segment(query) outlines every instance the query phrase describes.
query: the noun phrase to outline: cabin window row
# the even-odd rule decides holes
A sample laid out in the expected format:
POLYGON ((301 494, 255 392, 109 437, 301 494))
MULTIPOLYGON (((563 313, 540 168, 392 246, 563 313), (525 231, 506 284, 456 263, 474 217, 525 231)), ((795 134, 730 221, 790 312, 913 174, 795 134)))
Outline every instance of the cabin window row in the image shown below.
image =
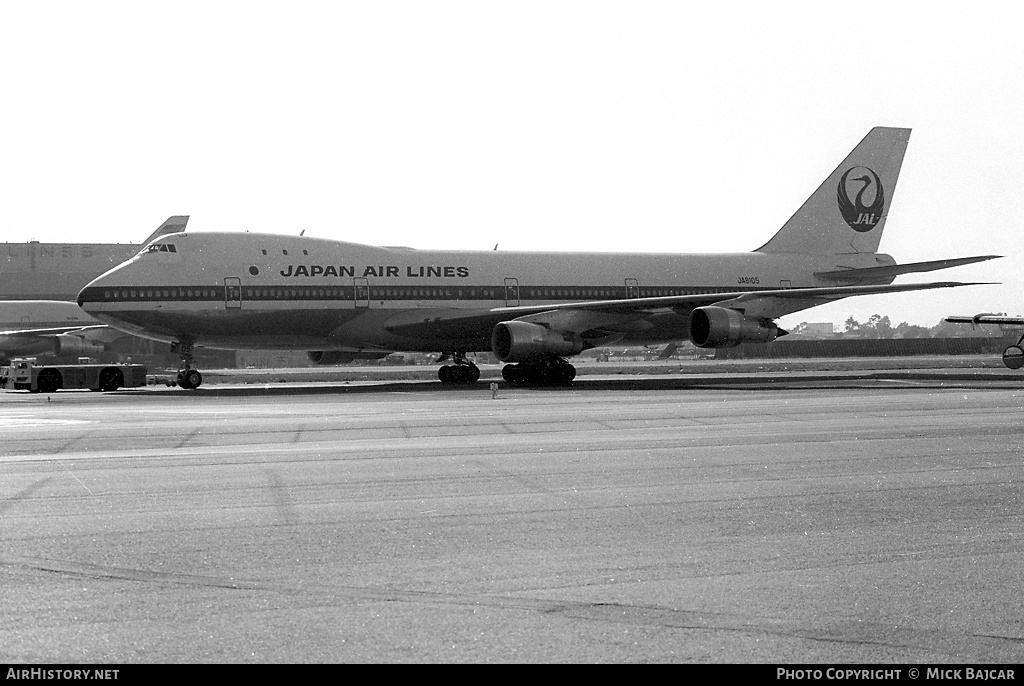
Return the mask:
MULTIPOLYGON (((514 296, 514 289, 476 288, 444 289, 420 288, 390 288, 370 287, 368 293, 369 299, 437 299, 441 298, 482 299, 502 299, 514 296)), ((218 299, 224 297, 224 287, 181 289, 110 290, 103 292, 106 300, 163 299, 218 299)), ((243 288, 244 297, 251 299, 285 298, 352 299, 353 287, 338 288, 243 288)), ((528 300, 557 299, 614 299, 623 297, 625 289, 574 289, 520 288, 519 297, 528 300)), ((703 294, 729 290, 720 288, 681 289, 677 288, 641 288, 638 294, 644 297, 659 297, 703 294)), ((366 287, 359 287, 359 295, 366 298, 366 287)))

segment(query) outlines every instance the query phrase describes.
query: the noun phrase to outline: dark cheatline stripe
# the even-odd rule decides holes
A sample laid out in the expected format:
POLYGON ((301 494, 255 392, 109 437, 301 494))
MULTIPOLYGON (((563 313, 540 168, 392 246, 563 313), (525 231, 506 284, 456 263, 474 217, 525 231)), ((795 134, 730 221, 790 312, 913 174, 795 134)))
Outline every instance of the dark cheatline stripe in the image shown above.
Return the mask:
MULTIPOLYGON (((241 286, 241 300, 249 302, 311 301, 352 301, 357 294, 360 299, 395 301, 410 300, 449 300, 472 301, 517 300, 563 302, 569 300, 600 300, 627 299, 627 289, 623 287, 593 286, 570 287, 556 286, 519 286, 518 294, 501 286, 453 286, 437 287, 403 286, 349 286, 241 286)), ((225 301, 226 286, 201 286, 185 287, 156 286, 143 288, 86 287, 80 294, 79 302, 182 302, 225 301)), ((629 289, 641 297, 710 294, 722 292, 755 291, 760 288, 723 287, 643 286, 629 289)), ((236 301, 238 286, 229 286, 237 292, 231 296, 236 301)))

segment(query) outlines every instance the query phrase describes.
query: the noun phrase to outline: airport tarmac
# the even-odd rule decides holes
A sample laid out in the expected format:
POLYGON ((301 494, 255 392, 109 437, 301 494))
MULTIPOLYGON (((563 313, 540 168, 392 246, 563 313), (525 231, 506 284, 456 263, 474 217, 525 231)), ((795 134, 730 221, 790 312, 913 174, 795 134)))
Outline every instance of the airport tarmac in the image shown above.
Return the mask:
POLYGON ((1024 504, 1023 382, 969 377, 782 377, 761 381, 745 379, 586 379, 564 389, 471 388, 443 389, 435 382, 205 387, 193 392, 161 387, 116 392, 0 393, 0 661, 9 663, 290 662, 504 662, 1019 663, 1024 661, 1024 504))

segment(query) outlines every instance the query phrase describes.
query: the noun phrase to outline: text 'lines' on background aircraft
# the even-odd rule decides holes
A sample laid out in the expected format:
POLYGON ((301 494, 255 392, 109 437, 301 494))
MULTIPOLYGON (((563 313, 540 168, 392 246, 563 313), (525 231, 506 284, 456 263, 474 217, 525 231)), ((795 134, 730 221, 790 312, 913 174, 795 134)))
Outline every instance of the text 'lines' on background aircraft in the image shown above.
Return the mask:
POLYGON ((849 296, 963 286, 958 281, 894 285, 895 276, 968 264, 996 257, 984 256, 905 264, 877 251, 910 134, 910 129, 875 127, 768 242, 754 252, 727 254, 578 253, 478 251, 455 252, 381 247, 299 236, 244 233, 177 233, 156 238, 140 254, 91 282, 79 295, 79 304, 89 313, 123 331, 175 344, 184 361, 179 377, 184 387, 197 387, 203 379, 193 363, 192 347, 305 350, 320 363, 338 363, 361 358, 379 358, 396 351, 441 352, 454 362, 438 371, 442 383, 472 383, 480 372, 466 354, 491 350, 505 365, 501 375, 510 382, 560 384, 573 380, 576 370, 566 359, 587 349, 610 344, 653 344, 687 339, 701 347, 733 346, 745 341, 768 342, 783 334, 773 319, 849 296))
MULTIPOLYGON (((75 301, 82 288, 98 276, 138 254, 140 245, 128 243, 43 243, 32 241, 25 243, 0 243, 0 300, 75 301)), ((141 244, 143 246, 162 235, 184 231, 188 221, 188 216, 175 216, 168 219, 141 244)))

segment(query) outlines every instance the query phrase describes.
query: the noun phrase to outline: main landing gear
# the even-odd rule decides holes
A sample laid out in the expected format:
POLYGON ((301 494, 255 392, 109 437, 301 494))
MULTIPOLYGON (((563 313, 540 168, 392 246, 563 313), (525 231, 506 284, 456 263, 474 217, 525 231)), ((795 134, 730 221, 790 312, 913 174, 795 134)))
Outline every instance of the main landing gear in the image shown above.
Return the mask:
POLYGON ((178 370, 177 380, 177 384, 180 388, 187 389, 194 389, 199 387, 202 383, 202 376, 198 369, 193 368, 194 360, 192 353, 193 347, 190 342, 176 342, 171 344, 171 351, 179 353, 183 363, 182 368, 178 370))
MULTIPOLYGON (((472 384, 479 380, 480 376, 480 370, 476 365, 466 359, 465 353, 456 353, 452 355, 454 364, 441 367, 438 372, 438 377, 443 384, 472 384)), ((440 359, 444 359, 448 356, 444 356, 440 359)))
POLYGON ((540 385, 559 386, 571 384, 577 372, 574 366, 561 358, 554 356, 546 356, 535 360, 514 364, 506 364, 502 370, 502 375, 505 380, 511 383, 527 385, 540 385))

